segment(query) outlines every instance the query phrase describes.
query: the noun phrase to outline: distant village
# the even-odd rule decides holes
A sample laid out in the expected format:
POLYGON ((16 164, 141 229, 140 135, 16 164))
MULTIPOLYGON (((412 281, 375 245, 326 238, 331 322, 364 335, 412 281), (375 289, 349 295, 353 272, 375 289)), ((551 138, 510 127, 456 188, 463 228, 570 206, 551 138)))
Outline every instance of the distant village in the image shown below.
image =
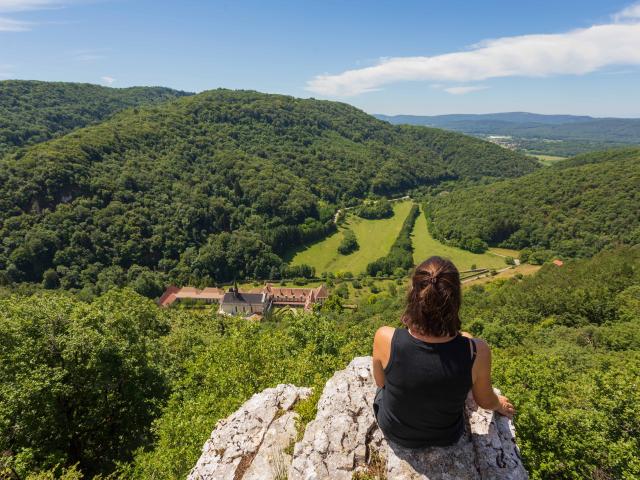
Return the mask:
POLYGON ((315 288, 294 288, 278 286, 268 283, 262 287, 245 291, 238 289, 236 285, 227 290, 210 287, 199 290, 193 287, 185 287, 169 286, 158 301, 160 307, 167 307, 183 301, 218 305, 217 313, 229 315, 238 315, 257 320, 267 317, 273 308, 282 307, 300 308, 305 311, 311 310, 314 305, 323 303, 328 298, 328 292, 325 286, 321 285, 315 288))

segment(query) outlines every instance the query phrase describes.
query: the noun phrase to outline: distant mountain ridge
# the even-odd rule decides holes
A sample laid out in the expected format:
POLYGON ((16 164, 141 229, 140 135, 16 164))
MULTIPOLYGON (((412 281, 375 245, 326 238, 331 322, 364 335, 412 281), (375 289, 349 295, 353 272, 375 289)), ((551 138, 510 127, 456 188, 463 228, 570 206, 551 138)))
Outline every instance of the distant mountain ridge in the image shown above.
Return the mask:
POLYGON ((546 115, 523 112, 508 112, 488 114, 459 114, 427 116, 398 115, 394 116, 382 115, 374 115, 379 119, 395 124, 406 124, 436 127, 482 137, 496 135, 513 137, 512 147, 534 153, 542 153, 566 156, 614 147, 630 145, 640 145, 640 118, 599 118, 587 116, 559 115, 546 115))
POLYGON ((392 115, 374 114, 376 118, 396 124, 404 123, 411 124, 436 126, 450 123, 474 121, 493 121, 513 123, 524 123, 557 124, 586 122, 598 119, 590 116, 562 115, 558 114, 549 115, 526 112, 499 112, 501 113, 477 114, 448 114, 428 116, 410 115, 392 115))

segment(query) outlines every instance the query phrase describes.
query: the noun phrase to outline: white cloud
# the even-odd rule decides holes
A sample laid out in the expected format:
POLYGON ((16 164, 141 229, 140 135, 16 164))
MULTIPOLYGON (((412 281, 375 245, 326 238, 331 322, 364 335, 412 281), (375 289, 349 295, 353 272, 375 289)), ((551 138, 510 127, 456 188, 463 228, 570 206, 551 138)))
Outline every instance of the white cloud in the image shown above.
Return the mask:
POLYGON ((47 8, 58 7, 62 5, 62 2, 58 0, 0 0, 0 12, 14 12, 32 10, 38 10, 47 8))
POLYGON ((471 82, 510 76, 543 77, 558 75, 583 75, 609 66, 640 65, 640 3, 633 5, 613 16, 613 22, 557 34, 534 34, 486 40, 473 46, 468 50, 433 56, 383 58, 374 66, 350 70, 334 75, 327 74, 319 75, 307 82, 306 90, 325 96, 351 96, 380 89, 384 85, 402 81, 471 82))
POLYGON ((487 89, 488 87, 480 85, 474 86, 457 86, 445 88, 443 90, 448 93, 455 95, 461 95, 473 92, 487 89))
POLYGON ((613 15, 612 18, 617 22, 621 22, 640 19, 640 2, 631 5, 627 7, 619 12, 613 15))
POLYGON ((116 79, 110 76, 103 76, 102 75, 101 80, 108 85, 112 85, 116 80, 116 79))
POLYGON ((10 18, 0 17, 0 32, 16 32, 27 31, 31 29, 32 23, 28 22, 21 21, 15 20, 10 18))
MULTIPOLYGON (((64 5, 63 0, 0 0, 0 13, 16 12, 20 12, 63 7, 64 5)), ((18 32, 31 30, 35 23, 17 20, 5 17, 0 17, 0 32, 18 32)))

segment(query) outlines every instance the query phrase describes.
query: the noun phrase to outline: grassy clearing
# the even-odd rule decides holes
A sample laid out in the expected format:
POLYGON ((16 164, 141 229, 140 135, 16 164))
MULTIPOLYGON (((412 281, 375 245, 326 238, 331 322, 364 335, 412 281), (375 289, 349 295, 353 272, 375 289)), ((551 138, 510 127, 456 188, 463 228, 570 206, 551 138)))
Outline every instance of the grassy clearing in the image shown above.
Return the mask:
POLYGON ((519 251, 517 250, 509 249, 505 248, 491 247, 489 251, 498 255, 506 256, 510 256, 513 258, 518 258, 519 256, 519 251))
POLYGON ((417 220, 412 234, 414 250, 414 261, 416 264, 433 255, 437 255, 450 259, 457 267, 460 271, 469 270, 473 264, 478 268, 500 269, 506 267, 505 258, 491 252, 493 250, 502 255, 513 256, 517 258, 518 252, 505 249, 493 249, 482 254, 477 254, 458 248, 445 245, 432 237, 428 230, 426 219, 422 211, 417 220))
POLYGON ((360 218, 352 214, 347 214, 346 221, 338 232, 296 253, 291 261, 292 265, 307 264, 315 267, 317 275, 323 272, 350 272, 357 274, 364 272, 367 264, 388 253, 399 232, 412 204, 410 201, 393 202, 394 216, 388 219, 374 220, 368 220, 360 218), (340 255, 337 249, 343 237, 342 229, 350 228, 355 233, 360 249, 348 255, 340 255))
POLYGON ((518 266, 505 270, 499 273, 495 276, 488 276, 480 278, 464 283, 463 286, 467 287, 471 285, 483 284, 491 282, 498 279, 503 279, 505 280, 514 276, 518 274, 527 275, 531 275, 537 272, 542 266, 536 265, 527 264, 523 264, 518 266))
POLYGON ((538 159, 543 166, 549 166, 559 161, 566 159, 566 157, 557 156, 549 155, 534 155, 534 157, 538 159))

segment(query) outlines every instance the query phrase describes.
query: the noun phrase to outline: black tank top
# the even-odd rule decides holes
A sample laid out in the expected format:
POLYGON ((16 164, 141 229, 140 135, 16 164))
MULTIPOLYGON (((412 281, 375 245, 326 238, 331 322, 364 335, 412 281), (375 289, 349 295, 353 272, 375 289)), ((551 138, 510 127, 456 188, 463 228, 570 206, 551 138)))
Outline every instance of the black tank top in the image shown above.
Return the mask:
POLYGON ((385 387, 379 390, 374 403, 378 424, 387 438, 405 447, 414 448, 433 446, 444 446, 456 443, 464 432, 464 421, 463 416, 465 400, 472 385, 471 369, 475 358, 475 345, 472 341, 473 355, 468 338, 459 335, 445 343, 431 343, 422 341, 410 335, 404 328, 395 330, 391 343, 390 359, 385 369, 385 387))

